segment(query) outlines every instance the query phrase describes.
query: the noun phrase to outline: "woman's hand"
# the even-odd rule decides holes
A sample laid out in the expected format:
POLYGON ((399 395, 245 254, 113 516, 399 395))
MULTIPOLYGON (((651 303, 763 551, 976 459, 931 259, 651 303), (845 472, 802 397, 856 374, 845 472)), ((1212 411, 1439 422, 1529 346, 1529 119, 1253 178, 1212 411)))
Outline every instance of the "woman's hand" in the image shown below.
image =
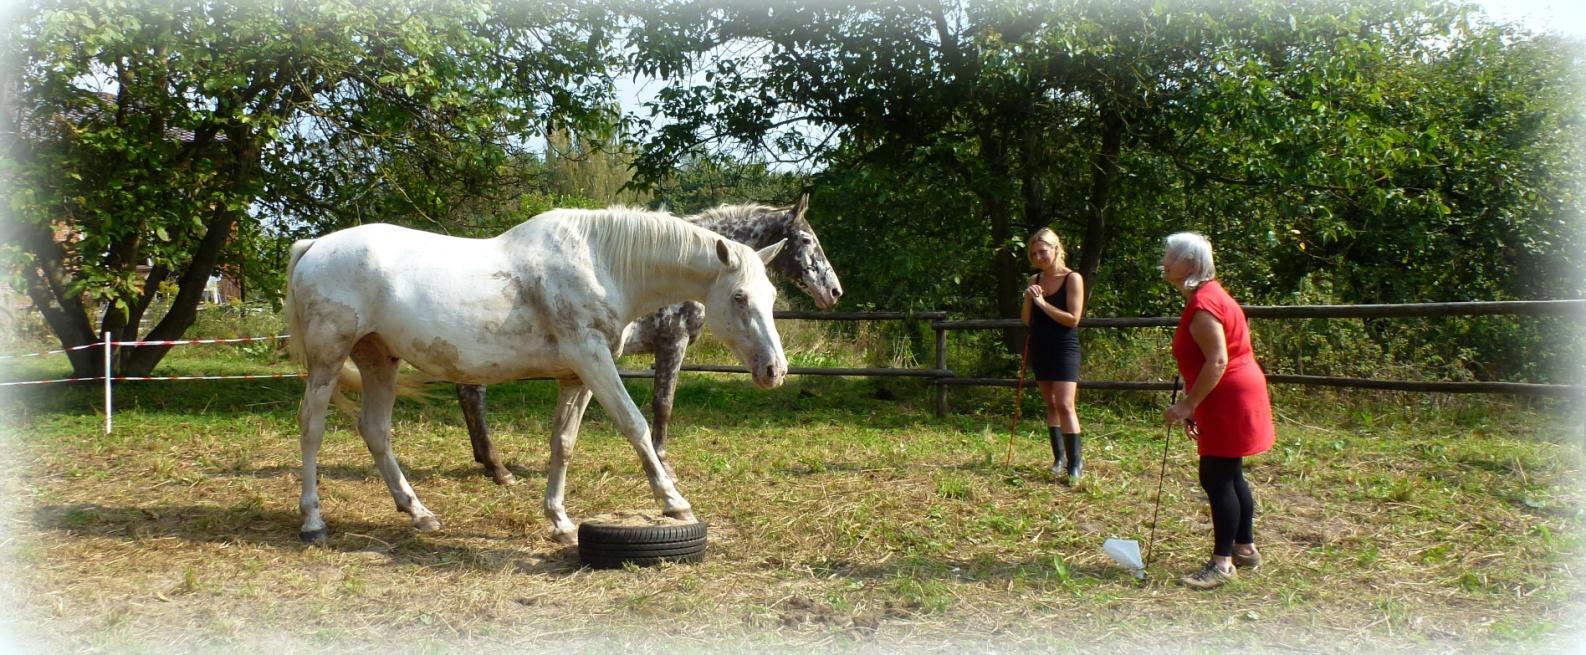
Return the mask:
POLYGON ((1040 284, 1031 284, 1025 291, 1026 295, 1034 302, 1043 302, 1044 300, 1043 290, 1040 284))
POLYGON ((1172 404, 1164 412, 1164 417, 1168 425, 1183 423, 1186 427, 1186 434, 1192 437, 1197 436, 1198 431, 1193 418, 1193 409, 1186 400, 1172 404))

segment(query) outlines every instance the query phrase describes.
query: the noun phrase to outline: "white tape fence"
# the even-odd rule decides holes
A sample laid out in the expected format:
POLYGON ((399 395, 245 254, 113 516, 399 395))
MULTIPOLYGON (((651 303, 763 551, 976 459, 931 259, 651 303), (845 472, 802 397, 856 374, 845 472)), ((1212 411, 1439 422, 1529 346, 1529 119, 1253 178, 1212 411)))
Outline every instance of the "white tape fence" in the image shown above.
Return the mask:
MULTIPOLYGON (((202 376, 97 376, 4 382, 0 382, 0 387, 53 384, 77 382, 102 381, 105 395, 105 433, 110 435, 113 425, 113 383, 131 381, 176 381, 299 378, 304 377, 304 373, 283 373, 279 374, 257 374, 202 376)), ((238 343, 287 339, 290 335, 285 334, 271 336, 218 339, 151 340, 145 341, 112 341, 110 332, 104 332, 102 342, 86 344, 70 348, 33 353, 0 355, 0 361, 53 355, 97 348, 102 349, 105 371, 111 371, 111 359, 115 348, 124 347, 167 346, 238 343)))

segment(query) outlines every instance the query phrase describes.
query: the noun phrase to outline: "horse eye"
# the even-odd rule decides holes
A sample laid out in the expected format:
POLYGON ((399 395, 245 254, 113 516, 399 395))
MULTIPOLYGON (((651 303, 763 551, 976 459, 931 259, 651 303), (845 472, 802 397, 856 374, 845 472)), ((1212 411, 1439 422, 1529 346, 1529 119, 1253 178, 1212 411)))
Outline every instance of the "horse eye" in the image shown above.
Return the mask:
POLYGON ((734 292, 733 296, 733 300, 739 304, 743 304, 747 302, 747 294, 740 290, 734 292))

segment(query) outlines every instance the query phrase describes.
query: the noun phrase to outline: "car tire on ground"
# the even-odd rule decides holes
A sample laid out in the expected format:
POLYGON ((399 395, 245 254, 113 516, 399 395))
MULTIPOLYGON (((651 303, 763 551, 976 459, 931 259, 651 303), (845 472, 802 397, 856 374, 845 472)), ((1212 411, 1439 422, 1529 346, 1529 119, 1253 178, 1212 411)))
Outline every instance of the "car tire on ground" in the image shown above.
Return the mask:
POLYGON ((578 529, 578 547, 580 560, 584 565, 594 568, 619 568, 628 563, 638 566, 651 566, 665 562, 687 563, 702 561, 707 543, 707 523, 660 525, 628 525, 591 520, 581 524, 578 529))

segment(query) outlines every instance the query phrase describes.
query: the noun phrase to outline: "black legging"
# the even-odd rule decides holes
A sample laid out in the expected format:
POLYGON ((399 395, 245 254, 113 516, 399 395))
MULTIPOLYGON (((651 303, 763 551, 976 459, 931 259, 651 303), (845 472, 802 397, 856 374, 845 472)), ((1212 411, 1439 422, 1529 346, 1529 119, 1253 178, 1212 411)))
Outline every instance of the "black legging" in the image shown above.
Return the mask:
POLYGON ((1252 544, 1254 505, 1253 497, 1242 473, 1242 458, 1201 456, 1199 467, 1199 479, 1210 503, 1214 529, 1214 556, 1232 556, 1234 543, 1252 544))

